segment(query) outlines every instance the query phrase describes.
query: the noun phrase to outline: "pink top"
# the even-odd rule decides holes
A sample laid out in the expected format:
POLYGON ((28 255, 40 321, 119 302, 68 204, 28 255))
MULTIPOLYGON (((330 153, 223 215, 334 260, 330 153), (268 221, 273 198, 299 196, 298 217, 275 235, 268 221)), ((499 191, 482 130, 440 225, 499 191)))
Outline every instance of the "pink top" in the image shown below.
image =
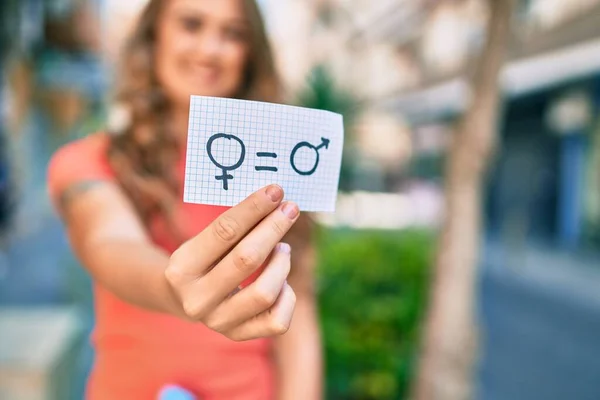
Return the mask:
MULTIPOLYGON (((95 362, 88 386, 86 398, 90 400, 136 400, 155 399, 161 387, 167 384, 177 384, 189 390, 205 400, 267 400, 273 397, 273 367, 270 355, 270 340, 264 339, 238 343, 232 341, 200 324, 189 323, 167 315, 146 311, 122 301, 98 284, 94 284, 95 310, 96 322, 92 339, 96 352, 95 362)), ((106 155, 108 137, 103 134, 95 134, 64 146, 53 157, 49 167, 48 184, 51 197, 55 202, 63 190, 76 182, 88 180, 99 180, 114 181, 115 176, 108 163, 106 155)), ((190 237, 201 231, 228 208, 214 206, 187 204, 182 201, 176 211, 176 220, 185 235, 190 237)), ((177 245, 168 233, 164 219, 156 218, 150 223, 150 233, 154 243, 169 252, 174 251, 177 245)), ((184 178, 185 157, 181 157, 176 167, 182 183, 184 178)))

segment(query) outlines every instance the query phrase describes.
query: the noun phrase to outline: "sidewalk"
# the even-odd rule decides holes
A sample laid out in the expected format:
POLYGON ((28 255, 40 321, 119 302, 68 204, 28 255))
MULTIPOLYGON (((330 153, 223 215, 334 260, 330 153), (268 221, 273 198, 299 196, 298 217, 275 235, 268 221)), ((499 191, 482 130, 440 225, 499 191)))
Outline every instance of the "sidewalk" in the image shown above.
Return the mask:
POLYGON ((558 399, 596 400, 600 398, 600 340, 600 262, 593 256, 570 255, 556 250, 540 248, 527 248, 520 258, 508 257, 500 247, 488 246, 485 253, 480 289, 480 311, 483 324, 482 339, 482 360, 480 368, 480 392, 477 398, 485 400, 549 400, 558 399))
POLYGON ((7 251, 4 257, 5 266, 0 277, 0 305, 40 305, 64 303, 69 300, 69 274, 70 254, 67 242, 60 223, 56 217, 48 215, 37 221, 34 230, 24 232, 11 238, 7 251))
MULTIPOLYGON (((61 371, 68 371, 61 374, 57 382, 52 383, 71 393, 66 397, 58 397, 65 400, 77 400, 82 398, 87 375, 93 359, 93 351, 88 341, 88 336, 92 328, 93 320, 93 312, 91 304, 92 295, 89 279, 72 256, 60 221, 51 214, 44 215, 36 224, 35 229, 24 229, 22 233, 15 236, 10 243, 5 261, 8 266, 0 277, 0 309, 19 309, 32 315, 50 309, 72 308, 77 310, 77 335, 66 339, 71 349, 61 371)), ((14 341, 9 341, 9 346, 24 350, 14 341)))

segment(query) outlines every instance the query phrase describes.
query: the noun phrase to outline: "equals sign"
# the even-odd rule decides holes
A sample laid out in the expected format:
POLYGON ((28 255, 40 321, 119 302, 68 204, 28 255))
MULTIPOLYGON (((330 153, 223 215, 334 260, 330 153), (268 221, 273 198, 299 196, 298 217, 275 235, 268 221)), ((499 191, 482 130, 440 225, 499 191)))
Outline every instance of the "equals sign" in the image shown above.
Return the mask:
MULTIPOLYGON (((257 157, 266 158, 277 158, 277 154, 276 153, 266 152, 258 152, 256 153, 257 157)), ((267 171, 276 172, 279 170, 275 167, 265 166, 255 166, 255 170, 258 171, 267 171)))

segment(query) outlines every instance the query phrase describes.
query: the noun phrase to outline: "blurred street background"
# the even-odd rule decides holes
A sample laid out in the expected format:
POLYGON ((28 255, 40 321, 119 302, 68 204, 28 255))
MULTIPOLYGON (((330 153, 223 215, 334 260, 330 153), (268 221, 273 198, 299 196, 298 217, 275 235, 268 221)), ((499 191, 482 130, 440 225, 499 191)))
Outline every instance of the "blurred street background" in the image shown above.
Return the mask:
MULTIPOLYGON (((444 186, 448 154, 459 120, 475 99, 468 80, 485 43, 486 23, 490 14, 485 0, 262 0, 262 6, 290 103, 340 112, 345 116, 346 140, 337 213, 319 216, 319 295, 327 361, 327 399, 406 399, 414 375, 439 236, 445 213, 444 186)), ((478 262, 476 308, 480 345, 474 381, 476 400, 600 400, 600 216, 600 0, 518 0, 512 17, 506 58, 499 75, 501 99, 498 148, 491 159, 483 190, 483 228, 478 262)), ((108 116, 112 80, 119 47, 145 0, 1 0, 2 55, 0 165, 0 400, 81 399, 93 352, 87 340, 93 324, 92 296, 89 279, 69 250, 63 229, 49 202, 44 181, 49 156, 64 143, 102 129, 108 116)))

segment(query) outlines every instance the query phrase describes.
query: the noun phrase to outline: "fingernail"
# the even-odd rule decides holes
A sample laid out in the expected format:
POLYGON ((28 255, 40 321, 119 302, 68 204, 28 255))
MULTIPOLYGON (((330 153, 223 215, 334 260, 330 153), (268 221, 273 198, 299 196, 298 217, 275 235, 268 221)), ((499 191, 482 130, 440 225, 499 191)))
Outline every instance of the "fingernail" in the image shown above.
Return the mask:
POLYGON ((283 190, 277 185, 270 185, 266 190, 267 195, 273 202, 277 202, 281 200, 283 196, 283 190))
POLYGON ((282 212, 290 219, 295 219, 299 213, 299 211, 298 207, 295 203, 291 202, 288 202, 283 205, 282 212))
POLYGON ((290 254, 291 252, 291 247, 289 244, 282 242, 277 244, 277 251, 283 253, 290 254))

